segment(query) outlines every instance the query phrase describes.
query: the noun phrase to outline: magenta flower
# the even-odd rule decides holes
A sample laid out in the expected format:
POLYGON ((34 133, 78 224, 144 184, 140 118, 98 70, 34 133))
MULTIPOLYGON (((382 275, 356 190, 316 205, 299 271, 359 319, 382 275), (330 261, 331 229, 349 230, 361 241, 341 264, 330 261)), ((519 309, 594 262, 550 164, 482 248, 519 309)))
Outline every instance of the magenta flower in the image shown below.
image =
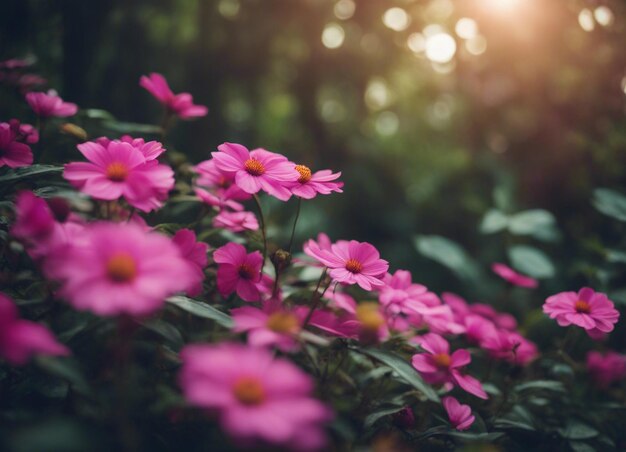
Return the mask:
POLYGON ((594 334, 599 332, 603 333, 607 333, 612 331, 619 318, 619 313, 615 308, 613 304, 604 293, 594 292, 593 289, 585 287, 578 292, 562 292, 552 296, 548 297, 543 307, 543 312, 549 315, 551 319, 556 319, 559 326, 567 326, 573 324, 583 328, 589 333, 594 334))
POLYGON ((39 140, 39 133, 37 129, 33 126, 29 124, 23 123, 16 119, 11 119, 9 122, 10 127, 14 132, 16 136, 16 141, 21 142, 27 144, 36 144, 39 140))
POLYGON ((469 343, 475 345, 482 345, 487 339, 492 339, 498 335, 497 329, 493 322, 480 315, 474 314, 469 314, 464 317, 465 336, 469 343))
POLYGON ((311 378, 286 359, 275 359, 271 351, 261 348, 254 348, 232 343, 223 343, 218 345, 188 345, 181 351, 182 367, 178 378, 185 397, 190 404, 216 412, 222 428, 238 442, 249 447, 259 446, 263 443, 290 450, 321 450, 326 441, 323 424, 332 418, 332 413, 328 407, 312 397, 313 383, 311 378))
POLYGON ((261 347, 274 346, 284 352, 294 351, 300 347, 295 337, 300 331, 304 318, 304 312, 291 311, 282 307, 282 303, 277 300, 270 300, 262 304, 262 309, 246 306, 230 310, 234 323, 233 332, 248 332, 248 345, 261 347))
POLYGON ((608 388, 612 383, 620 381, 626 377, 626 355, 620 354, 613 351, 609 351, 603 354, 596 351, 590 351, 587 355, 586 361, 587 369, 591 377, 600 388, 608 388))
POLYGON ((536 288, 538 285, 538 281, 530 277, 521 274, 515 271, 511 268, 504 264, 500 263, 494 263, 492 266, 492 271, 505 280, 509 282, 514 285, 527 288, 536 288))
POLYGON ((505 330, 500 330, 484 336, 480 345, 484 349, 488 351, 491 356, 497 359, 501 359, 517 365, 523 366, 527 364, 537 357, 538 353, 537 348, 535 344, 518 333, 505 330))
POLYGON ((33 164, 33 155, 30 147, 19 140, 20 136, 16 132, 9 123, 0 123, 0 167, 5 166, 5 165, 11 168, 15 168, 27 166, 33 164))
POLYGON ((196 282, 197 271, 182 254, 178 246, 167 237, 155 232, 149 232, 139 225, 132 223, 120 223, 100 222, 91 224, 85 228, 83 233, 75 237, 71 245, 46 263, 46 273, 62 282, 60 293, 76 309, 90 311, 98 315, 109 316, 123 314, 141 316, 149 314, 163 306, 166 297, 185 290, 196 282))
POLYGON ((140 79, 140 86, 144 88, 152 94, 159 102, 165 106, 167 110, 185 120, 207 115, 208 111, 207 107, 193 104, 193 99, 190 93, 186 93, 174 94, 170 88, 166 80, 161 74, 156 73, 152 73, 148 76, 142 76, 140 79))
POLYGON ((382 305, 386 307, 394 313, 401 312, 406 313, 411 310, 415 310, 419 311, 424 308, 438 306, 441 302, 435 293, 429 291, 424 285, 413 283, 411 273, 405 270, 398 270, 392 275, 387 273, 383 280, 385 284, 379 291, 379 300, 382 305))
POLYGON ((236 185, 246 193, 255 194, 262 190, 283 201, 289 200, 291 193, 288 186, 299 179, 300 174, 295 168, 295 164, 289 161, 284 156, 261 149, 250 151, 242 145, 233 143, 225 143, 217 147, 220 151, 212 153, 216 168, 229 174, 234 174, 236 185))
POLYGON ((135 148, 139 150, 144 156, 146 161, 155 160, 166 151, 161 142, 155 141, 150 141, 146 142, 143 138, 134 138, 128 135, 124 135, 117 140, 112 140, 106 137, 101 137, 96 139, 95 142, 106 148, 113 142, 123 142, 131 144, 135 148))
POLYGON ((469 393, 486 400, 488 397, 479 381, 472 377, 461 372, 463 368, 471 362, 471 358, 469 352, 463 349, 456 350, 451 356, 448 342, 442 337, 436 334, 432 333, 422 337, 422 340, 419 345, 427 352, 417 354, 412 357, 412 365, 419 372, 426 382, 433 384, 457 385, 469 393))
POLYGON ((246 211, 238 212, 231 212, 224 210, 214 217, 212 223, 214 227, 227 229, 233 232, 241 232, 247 230, 254 231, 259 229, 259 224, 254 213, 246 211))
POLYGON ((199 197, 202 202, 212 207, 220 209, 227 208, 236 211, 242 211, 244 207, 238 202, 228 198, 228 190, 219 190, 217 195, 210 192, 202 188, 196 187, 194 190, 195 194, 199 197))
POLYGON ((343 182, 333 182, 341 176, 341 172, 332 174, 331 170, 323 170, 312 173, 309 167, 302 165, 296 165, 295 168, 299 174, 299 178, 290 186, 290 190, 294 195, 304 199, 312 199, 318 194, 328 195, 333 192, 342 193, 343 182))
POLYGON ((67 117, 75 115, 78 110, 76 104, 65 102, 59 97, 55 91, 51 90, 47 93, 41 92, 30 92, 26 94, 26 100, 37 116, 44 118, 53 117, 67 117))
POLYGON ((384 286, 383 278, 389 267, 389 263, 381 258, 375 247, 368 243, 355 241, 339 241, 332 245, 330 250, 322 249, 314 240, 309 240, 304 247, 305 253, 314 258, 330 269, 329 274, 335 281, 346 284, 357 284, 365 290, 370 290, 384 286))
POLYGON ((467 405, 460 404, 453 396, 443 397, 442 402, 452 426, 459 431, 466 430, 472 425, 476 417, 472 415, 471 408, 467 405))
POLYGON ((0 292, 0 356, 13 365, 25 365, 33 355, 65 356, 70 354, 69 349, 55 339, 52 333, 45 327, 37 323, 25 320, 19 318, 17 308, 12 300, 0 292))
POLYGON ((161 207, 169 192, 174 186, 173 172, 170 167, 160 164, 155 160, 147 160, 142 150, 126 142, 112 141, 106 146, 93 142, 83 143, 77 146, 80 151, 90 162, 73 162, 65 165, 64 178, 68 180, 76 187, 96 199, 105 200, 115 200, 123 196, 129 204, 145 212, 161 207))
POLYGON ((251 302, 260 300, 260 290, 258 285, 261 281, 261 272, 263 264, 263 258, 260 252, 256 251, 248 254, 243 245, 238 244, 231 242, 219 248, 214 252, 213 257, 214 261, 219 264, 217 274, 217 281, 218 289, 222 296, 226 296, 234 292, 245 301, 251 302))
POLYGON ((190 264, 194 271, 193 276, 194 282, 185 290, 189 296, 198 296, 202 291, 202 283, 204 279, 204 268, 207 266, 208 260, 207 254, 209 246, 205 243, 196 241, 196 235, 191 229, 179 229, 171 240, 179 249, 184 259, 190 264))

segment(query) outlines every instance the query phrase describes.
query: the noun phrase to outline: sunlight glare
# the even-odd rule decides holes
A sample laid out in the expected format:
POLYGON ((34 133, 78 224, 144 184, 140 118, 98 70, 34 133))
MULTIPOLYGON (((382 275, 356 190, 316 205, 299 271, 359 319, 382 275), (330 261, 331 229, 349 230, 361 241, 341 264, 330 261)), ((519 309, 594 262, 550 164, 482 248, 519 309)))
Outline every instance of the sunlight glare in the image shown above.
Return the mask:
POLYGON ((426 43, 426 55, 429 60, 436 63, 446 63, 452 60, 456 52, 456 42, 453 37, 446 33, 438 33, 427 38, 426 43))

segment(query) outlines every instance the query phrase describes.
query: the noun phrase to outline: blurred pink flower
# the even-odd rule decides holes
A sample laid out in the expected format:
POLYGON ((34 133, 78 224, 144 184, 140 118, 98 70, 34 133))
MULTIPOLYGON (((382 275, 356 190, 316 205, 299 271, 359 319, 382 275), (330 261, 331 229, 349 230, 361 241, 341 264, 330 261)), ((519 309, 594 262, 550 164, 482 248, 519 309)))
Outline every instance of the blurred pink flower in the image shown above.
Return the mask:
POLYGON ((166 165, 158 164, 157 160, 147 160, 141 149, 127 142, 117 141, 111 141, 106 147, 95 142, 86 142, 77 146, 80 151, 90 162, 73 162, 65 165, 64 178, 70 181, 77 188, 96 199, 105 200, 115 200, 123 196, 129 204, 138 209, 147 212, 161 207, 169 192, 174 187, 174 174, 171 168, 166 165))
POLYGON ((248 448, 260 447, 264 444, 278 446, 287 450, 321 450, 326 442, 323 424, 332 418, 332 410, 311 396, 313 389, 313 380, 292 363, 284 359, 274 358, 271 351, 261 348, 254 348, 232 343, 224 343, 217 345, 188 345, 181 351, 182 367, 178 378, 185 397, 190 404, 216 412, 223 429, 237 441, 248 448))
POLYGON ((590 288, 586 287, 581 289, 578 293, 572 291, 568 292, 562 292, 552 296, 548 297, 543 307, 543 312, 549 315, 551 319, 556 319, 559 326, 567 326, 573 324, 583 328, 594 335, 597 332, 607 333, 612 331, 619 318, 619 312, 615 309, 614 305, 604 293, 596 292, 590 288))
POLYGON ((412 282, 412 277, 410 272, 405 270, 397 270, 393 275, 387 273, 383 279, 385 285, 379 289, 379 300, 382 305, 395 312, 405 312, 410 309, 417 310, 421 308, 436 306, 442 304, 437 295, 429 291, 426 286, 412 282))
POLYGON ((259 229, 259 224, 254 213, 246 211, 238 212, 231 212, 224 210, 213 218, 212 223, 214 227, 227 229, 233 232, 241 232, 247 230, 254 231, 259 229))
POLYGON ((481 345, 489 338, 497 336, 497 330, 493 322, 480 315, 474 314, 470 314, 464 317, 464 324, 466 329, 465 336, 469 343, 475 345, 481 345))
POLYGON ((76 309, 90 311, 98 315, 108 316, 122 314, 127 314, 140 316, 150 314, 163 306, 166 297, 185 290, 197 281, 195 268, 182 254, 180 249, 167 237, 158 233, 146 231, 139 224, 99 222, 88 225, 82 233, 73 238, 71 245, 46 262, 46 272, 52 277, 62 282, 60 293, 76 309))
POLYGON ((472 415, 471 408, 467 405, 460 404, 456 398, 449 396, 443 398, 442 402, 452 426, 459 431, 466 430, 472 425, 476 417, 472 415))
POLYGON ((600 388, 607 388, 613 383, 621 380, 626 377, 626 355, 620 354, 613 351, 609 351, 603 354, 596 351, 591 351, 587 354, 586 361, 587 369, 591 377, 597 384, 600 388))
POLYGON ((231 242, 215 250, 213 257, 214 261, 219 264, 217 274, 217 283, 218 289, 222 296, 226 296, 236 291, 237 295, 245 301, 251 302, 260 300, 260 293, 258 285, 261 281, 261 272, 263 264, 263 258, 260 252, 256 251, 248 254, 243 245, 231 242))
POLYGON ((505 330, 500 330, 492 334, 485 335, 480 345, 483 349, 487 350, 492 357, 505 360, 513 364, 523 366, 527 364, 537 357, 538 351, 535 344, 518 333, 505 330))
POLYGON ((186 120, 207 115, 208 111, 207 107, 193 104, 193 99, 190 93, 186 93, 174 94, 170 88, 166 80, 161 74, 156 73, 152 73, 148 76, 142 76, 140 79, 140 86, 144 88, 148 91, 162 104, 171 112, 181 118, 186 120))
POLYGON ((192 297, 199 295, 202 291, 202 283, 204 279, 204 269, 207 265, 208 261, 207 253, 209 248, 208 244, 196 241, 196 235, 191 229, 181 229, 176 232, 172 239, 173 243, 180 249, 183 258, 189 262, 194 271, 193 277, 194 281, 186 290, 187 294, 192 297))
POLYGON ((432 333, 424 336, 419 344, 426 352, 413 355, 412 362, 413 367, 420 373, 426 382, 433 384, 450 384, 457 385, 466 391, 482 399, 487 399, 488 397, 478 380, 461 372, 462 368, 469 364, 472 361, 468 350, 460 349, 451 354, 448 342, 442 337, 436 334, 432 333))
POLYGON ((536 288, 538 285, 538 281, 532 278, 521 274, 515 271, 511 268, 504 264, 500 263, 495 263, 491 265, 492 271, 505 280, 509 282, 514 285, 527 288, 536 288))
POLYGON ((288 188, 289 184, 297 180, 300 176, 293 163, 289 161, 284 156, 261 149, 250 151, 242 145, 233 143, 225 143, 217 147, 220 151, 212 153, 216 168, 229 174, 234 174, 236 184, 246 193, 254 194, 262 190, 283 201, 289 200, 291 192, 288 188))
POLYGON ((33 126, 29 124, 22 123, 16 119, 12 119, 8 122, 16 136, 16 141, 21 142, 27 144, 36 144, 39 140, 39 133, 37 129, 33 126))
POLYGON ((326 195, 335 192, 342 193, 343 182, 332 182, 341 176, 341 172, 332 174, 331 170, 323 170, 312 173, 309 167, 302 165, 296 165, 295 168, 299 174, 299 178, 290 185, 290 189, 293 194, 304 199, 312 199, 318 194, 322 194, 326 195))
POLYGON ((333 244, 330 249, 322 249, 314 240, 309 240, 304 246, 304 252, 329 268, 329 275, 335 281, 346 284, 357 284, 365 290, 370 290, 384 286, 383 278, 389 267, 388 262, 382 259, 375 247, 368 243, 355 241, 339 241, 333 244))
POLYGON ((19 136, 9 123, 0 123, 0 167, 5 166, 5 165, 11 168, 15 168, 27 166, 33 164, 33 155, 30 147, 19 140, 19 136))
POLYGON ((194 190, 195 194, 199 197, 202 202, 212 207, 215 207, 219 209, 226 208, 231 209, 235 211, 242 211, 244 207, 240 203, 233 200, 220 195, 227 194, 228 190, 218 190, 218 194, 214 194, 202 188, 196 187, 194 190))
POLYGON ((106 148, 113 142, 122 142, 130 144, 144 155, 146 161, 156 160, 160 155, 167 151, 159 141, 150 141, 146 142, 143 138, 134 138, 128 135, 123 135, 117 140, 112 140, 106 137, 101 137, 94 140, 97 143, 106 148))
POLYGON ((55 91, 51 90, 47 93, 41 92, 30 92, 26 94, 26 100, 37 116, 44 118, 51 117, 67 117, 75 115, 78 110, 76 104, 65 102, 59 97, 55 91))
POLYGON ((37 323, 19 318, 17 308, 12 300, 0 292, 0 356, 13 365, 25 365, 33 355, 65 356, 70 354, 69 349, 57 341, 51 332, 45 327, 37 323))

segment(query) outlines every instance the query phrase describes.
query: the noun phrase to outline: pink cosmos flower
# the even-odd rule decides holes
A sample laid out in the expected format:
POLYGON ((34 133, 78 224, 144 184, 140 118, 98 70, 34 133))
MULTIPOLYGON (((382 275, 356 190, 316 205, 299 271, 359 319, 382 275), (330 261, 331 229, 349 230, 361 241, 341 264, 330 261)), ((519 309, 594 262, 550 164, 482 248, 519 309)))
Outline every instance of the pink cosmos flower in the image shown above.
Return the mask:
POLYGON ((514 285, 527 288, 536 288, 538 285, 538 281, 532 278, 519 273, 514 270, 506 265, 502 263, 494 263, 492 266, 492 271, 505 280, 509 282, 514 285))
POLYGON ((190 404, 216 412, 223 429, 237 441, 248 447, 259 447, 263 443, 290 450, 320 450, 326 443, 323 424, 332 418, 332 411, 319 401, 311 397, 313 382, 311 378, 286 359, 275 359, 271 351, 263 348, 254 348, 232 343, 223 343, 218 345, 190 345, 181 350, 182 368, 178 377, 185 397, 190 404))
POLYGON ((0 292, 0 356, 13 365, 25 365, 33 355, 65 356, 70 354, 69 349, 55 339, 52 333, 45 327, 35 322, 19 319, 17 307, 9 297, 0 292))
POLYGON ((417 354, 412 357, 412 365, 419 372, 426 382, 433 384, 457 385, 466 391, 482 399, 487 399, 488 397, 479 381, 472 377, 461 372, 462 368, 469 364, 471 361, 470 353, 466 350, 462 349, 456 350, 451 356, 448 342, 442 337, 436 334, 432 333, 422 337, 420 345, 426 352, 417 354))
POLYGON ((47 93, 41 92, 30 92, 26 94, 26 100, 37 116, 44 118, 51 117, 67 117, 75 115, 77 112, 78 108, 76 104, 65 102, 59 97, 55 91, 51 90, 47 93))
POLYGON ((27 144, 36 144, 39 140, 39 133, 37 129, 33 126, 29 124, 23 123, 16 119, 11 119, 9 122, 10 127, 14 132, 16 136, 16 141, 21 142, 27 144))
POLYGON ((46 272, 52 277, 62 282, 60 293, 77 309, 90 311, 98 315, 109 316, 121 314, 140 316, 150 314, 163 306, 166 297, 185 290, 198 281, 196 268, 183 256, 179 247, 167 237, 155 232, 150 232, 135 223, 121 223, 99 222, 90 224, 75 238, 70 246, 46 262, 46 272))
POLYGON ((148 76, 142 76, 140 79, 140 86, 144 88, 148 91, 162 104, 171 112, 181 118, 186 120, 207 115, 208 111, 207 107, 193 104, 193 99, 190 93, 186 93, 174 94, 170 88, 166 80, 161 74, 156 73, 152 73, 148 76))
POLYGON ((312 173, 310 169, 304 165, 296 165, 295 168, 300 176, 290 187, 291 192, 298 197, 305 199, 312 199, 318 194, 322 194, 326 195, 335 192, 342 193, 343 182, 333 182, 341 176, 341 172, 332 174, 331 170, 323 170, 312 173))
POLYGON ((472 415, 471 408, 467 405, 462 405, 453 396, 443 397, 442 402, 452 426, 459 431, 466 430, 473 424, 476 417, 472 415))
POLYGON ((379 290, 379 300, 381 304, 395 311, 405 311, 412 308, 417 309, 436 306, 442 304, 437 295, 429 291, 424 285, 413 283, 411 273, 405 270, 398 270, 392 275, 387 273, 383 280, 386 284, 379 290))
POLYGON ((110 143, 115 141, 128 143, 141 152, 147 161, 154 160, 166 151, 161 142, 155 141, 150 141, 146 142, 143 138, 134 138, 128 135, 123 135, 117 140, 112 140, 106 137, 101 137, 96 139, 95 142, 106 148, 110 145, 110 143))
POLYGON ((196 241, 196 235, 192 230, 186 229, 179 229, 171 240, 179 248, 183 258, 189 262, 194 271, 193 275, 194 279, 193 283, 185 290, 189 296, 198 296, 202 291, 202 283, 204 279, 204 268, 207 266, 208 260, 207 254, 209 246, 205 243, 196 241))
POLYGON ((241 232, 247 230, 254 231, 259 229, 259 224, 254 213, 246 211, 238 212, 231 212, 224 210, 214 217, 212 223, 214 227, 227 229, 233 232, 241 232))
POLYGON ((439 305, 431 307, 425 307, 408 311, 407 320, 408 324, 418 329, 426 329, 429 331, 440 334, 460 334, 465 332, 465 328, 462 324, 455 321, 454 316, 450 307, 446 305, 439 305))
POLYGON ((299 345, 295 338, 301 328, 305 316, 303 311, 292 311, 284 308, 279 300, 270 300, 263 303, 262 309, 246 306, 230 310, 234 323, 233 331, 238 332, 248 332, 248 345, 262 347, 273 346, 285 352, 297 350, 299 345))
POLYGON ((357 284, 365 290, 370 290, 384 286, 383 278, 389 267, 389 263, 381 258, 375 247, 368 243, 355 241, 339 241, 332 245, 330 250, 321 249, 316 242, 309 240, 304 247, 305 253, 314 258, 330 269, 329 274, 335 281, 346 284, 357 284))
POLYGON ((228 197, 229 193, 227 192, 230 190, 219 190, 217 195, 210 192, 204 189, 196 187, 194 190, 195 194, 199 197, 202 202, 212 207, 220 209, 227 208, 236 211, 241 211, 244 209, 243 205, 233 199, 228 197))
POLYGON ((619 318, 619 313, 615 308, 613 304, 604 293, 594 292, 593 289, 585 287, 578 292, 562 292, 552 296, 548 297, 543 307, 543 312, 549 315, 551 319, 556 319, 559 326, 567 326, 573 324, 583 328, 588 332, 594 334, 598 332, 607 333, 612 331, 619 318))
POLYGON ((219 151, 212 153, 216 168, 229 174, 234 174, 236 184, 246 193, 254 194, 262 190, 283 201, 289 200, 291 193, 288 186, 299 179, 300 174, 295 168, 295 164, 289 161, 284 156, 261 149, 250 151, 242 145, 233 143, 225 143, 217 147, 219 151))
POLYGON ((245 301, 251 302, 260 300, 260 290, 258 285, 261 281, 261 272, 263 264, 263 258, 260 252, 256 251, 248 254, 243 245, 238 244, 231 242, 219 248, 214 252, 213 257, 214 261, 219 264, 217 274, 217 281, 218 289, 222 296, 226 296, 236 291, 237 295, 245 301))
POLYGON ((80 151, 90 162, 73 162, 65 165, 64 178, 68 180, 76 187, 96 199, 107 200, 113 200, 124 197, 129 204, 145 212, 161 207, 169 192, 174 186, 173 172, 169 166, 160 164, 155 160, 147 160, 142 150, 127 142, 112 141, 106 146, 93 142, 83 143, 77 146, 80 151))
POLYGON ((470 344, 479 345, 483 344, 486 340, 494 337, 498 335, 497 329, 493 322, 477 314, 470 314, 464 317, 465 332, 465 336, 470 344))
POLYGON ((27 166, 33 164, 33 156, 30 146, 19 141, 19 137, 9 123, 0 123, 0 167, 5 166, 5 165, 11 168, 15 168, 27 166))
POLYGON ((621 380, 626 377, 626 356, 612 351, 609 351, 604 354, 596 351, 591 351, 587 354, 586 363, 588 372, 597 385, 602 388, 607 388, 613 383, 621 380))
POLYGON ((488 351, 492 357, 505 360, 513 364, 523 366, 527 364, 537 357, 538 353, 537 348, 535 344, 518 333, 505 330, 500 330, 492 334, 484 335, 481 343, 481 347, 488 351))

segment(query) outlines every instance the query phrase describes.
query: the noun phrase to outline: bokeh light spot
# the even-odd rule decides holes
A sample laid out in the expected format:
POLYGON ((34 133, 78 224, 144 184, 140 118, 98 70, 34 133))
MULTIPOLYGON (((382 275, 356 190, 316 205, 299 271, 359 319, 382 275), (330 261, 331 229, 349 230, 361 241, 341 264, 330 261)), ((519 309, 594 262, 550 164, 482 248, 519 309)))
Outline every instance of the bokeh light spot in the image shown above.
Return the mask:
POLYGON ((419 33, 412 33, 407 40, 407 45, 412 52, 417 53, 423 53, 426 48, 426 39, 423 34, 419 33))
POLYGON ((463 39, 469 40, 475 37, 478 33, 478 27, 477 22, 470 18, 462 18, 457 21, 455 28, 455 31, 457 35, 463 39))
POLYGON ((354 14, 356 7, 356 3, 352 0, 339 0, 334 7, 334 13, 337 18, 341 20, 346 20, 351 18, 354 14))
POLYGON ((582 29, 588 32, 594 30, 595 24, 593 14, 590 10, 585 8, 586 9, 581 10, 578 16, 578 22, 582 29))
POLYGON ((427 38, 426 43, 426 55, 429 60, 438 63, 448 63, 455 55, 457 46, 453 37, 446 33, 439 33, 427 38))
POLYGON ((321 37, 323 45, 330 49, 340 48, 343 43, 345 38, 345 33, 343 28, 339 24, 335 23, 328 23, 324 29, 321 37))
POLYGON ((481 55, 486 51, 487 47, 487 41, 485 37, 481 35, 478 35, 470 39, 465 42, 465 47, 468 52, 473 55, 481 55))
POLYGON ((598 6, 594 11, 594 15, 596 22, 602 26, 607 27, 612 25, 614 21, 614 17, 613 13, 609 7, 605 6, 598 6))
POLYGON ((406 29, 410 23, 410 18, 408 14, 404 9, 398 7, 394 7, 389 9, 384 13, 383 18, 383 23, 389 28, 396 31, 401 31, 406 29))

